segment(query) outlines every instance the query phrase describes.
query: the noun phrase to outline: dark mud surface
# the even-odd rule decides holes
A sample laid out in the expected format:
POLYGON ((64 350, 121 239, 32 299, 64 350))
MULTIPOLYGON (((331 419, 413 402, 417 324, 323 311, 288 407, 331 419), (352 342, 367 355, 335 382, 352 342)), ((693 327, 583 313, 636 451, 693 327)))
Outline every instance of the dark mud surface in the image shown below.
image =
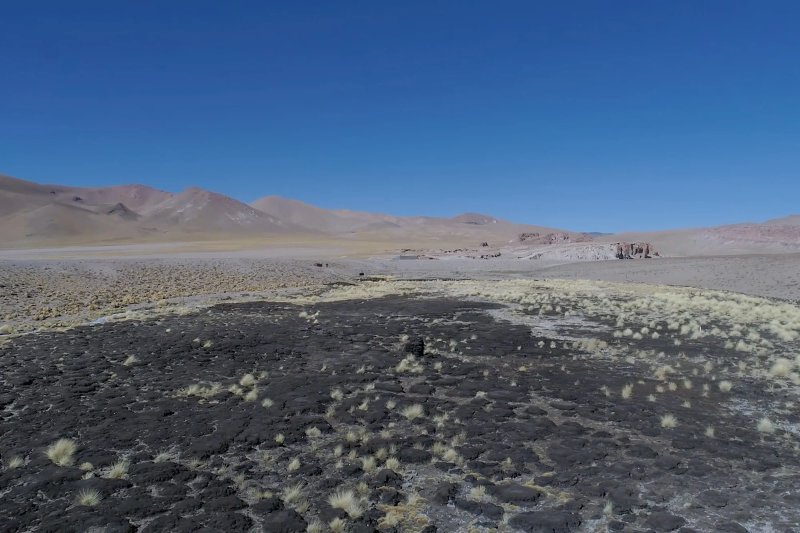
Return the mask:
MULTIPOLYGON (((708 386, 689 360, 674 361, 679 349, 667 342, 645 339, 643 345, 663 352, 664 364, 674 364, 676 389, 660 392, 666 385, 635 359, 591 357, 559 336, 534 336, 528 326, 503 320, 499 304, 399 296, 301 306, 282 303, 222 304, 190 315, 114 323, 18 337, 0 347, 0 447, 4 468, 0 474, 0 531, 331 531, 487 531, 799 531, 800 518, 800 460, 796 437, 783 431, 760 433, 745 409, 732 409, 730 396, 708 386), (56 466, 44 450, 61 438, 74 440, 75 453, 56 466), (328 498, 339 489, 351 497, 352 507, 333 508, 328 498), (662 427, 661 418, 669 413, 677 418, 676 427, 662 427), (618 392, 633 382, 633 393, 626 399, 618 392), (93 506, 79 500, 88 493, 98 497, 93 506), (418 351, 424 338, 425 352, 415 359, 405 351, 418 351)), ((782 402, 781 391, 765 392, 737 382, 737 402, 782 402)), ((572 336, 591 326, 593 337, 617 343, 599 317, 565 326, 572 336)), ((711 361, 730 355, 699 339, 690 347, 711 361)))

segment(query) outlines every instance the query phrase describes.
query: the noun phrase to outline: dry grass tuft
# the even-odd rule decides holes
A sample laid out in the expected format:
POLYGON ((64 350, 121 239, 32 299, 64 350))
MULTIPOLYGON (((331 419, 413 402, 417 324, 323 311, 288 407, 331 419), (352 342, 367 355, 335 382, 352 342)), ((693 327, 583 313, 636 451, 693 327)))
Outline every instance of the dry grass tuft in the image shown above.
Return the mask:
POLYGON ((395 472, 399 472, 400 468, 401 468, 401 464, 400 460, 395 457, 389 457, 386 461, 384 467, 395 472))
POLYGON ((447 448, 442 455, 442 459, 447 462, 458 464, 463 464, 463 459, 460 455, 456 450, 452 448, 447 448))
POLYGON ((376 468, 376 461, 374 457, 361 457, 361 463, 362 463, 361 467, 364 472, 369 473, 374 472, 376 468))
POLYGON ((209 399, 223 391, 221 385, 217 383, 213 383, 208 385, 193 384, 187 387, 177 390, 177 396, 184 397, 194 396, 205 399, 209 399))
POLYGON ((794 366, 794 362, 788 359, 784 358, 778 358, 775 362, 771 367, 769 371, 770 376, 774 378, 783 378, 788 377, 791 373, 794 366))
POLYGON ((99 491, 92 489, 82 489, 78 494, 76 501, 76 505, 87 506, 96 506, 102 499, 99 491))
POLYGON ((628 399, 632 396, 633 388, 633 384, 627 384, 622 388, 621 395, 623 399, 628 399))
POLYGON ((473 487, 468 491, 467 498, 474 501, 481 501, 485 498, 486 492, 486 487, 482 485, 473 487))
POLYGON ((251 390, 246 393, 243 397, 244 401, 248 402, 252 402, 257 400, 258 396, 258 389, 254 387, 251 390))
POLYGON ((305 487, 303 483, 298 483, 287 487, 284 489, 281 495, 282 500, 288 505, 298 504, 304 500, 304 489, 305 487))
POLYGON ((8 462, 5 468, 9 470, 14 469, 21 467, 24 463, 24 459, 22 457, 18 456, 12 456, 8 461, 8 462))
POLYGON ((422 366, 418 362, 413 354, 410 354, 401 360, 395 368, 395 371, 400 373, 404 372, 413 373, 422 373, 424 370, 422 366))
POLYGON ((130 464, 127 460, 120 460, 113 464, 105 477, 111 479, 124 479, 127 475, 130 464))
POLYGON ((154 457, 153 461, 157 463, 168 462, 172 462, 177 461, 178 457, 177 453, 170 450, 163 450, 154 457))
POLYGON ((611 518, 613 515, 613 504, 611 501, 607 501, 604 505, 603 510, 603 515, 607 518, 611 518))
POLYGON ((425 415, 424 408, 421 404, 413 404, 402 409, 401 413, 404 417, 410 421, 412 421, 425 415))
POLYGON ((74 454, 77 447, 75 442, 70 439, 64 439, 62 438, 49 446, 45 451, 46 456, 55 464, 62 467, 71 466, 74 462, 74 454))
POLYGON ((661 427, 669 429, 677 427, 677 419, 674 415, 670 414, 665 414, 667 415, 662 416, 660 420, 661 427))
POLYGON ((337 517, 331 521, 328 525, 332 533, 344 533, 347 529, 347 521, 343 519, 337 517))
POLYGON ((405 502, 401 502, 394 506, 382 505, 377 506, 386 514, 380 520, 378 525, 382 528, 395 528, 399 531, 422 531, 429 523, 428 517, 420 512, 425 501, 416 492, 412 492, 405 502))
POLYGON ((357 496, 352 489, 338 489, 335 493, 329 496, 328 501, 329 504, 332 508, 339 509, 347 513, 350 518, 358 518, 364 513, 365 507, 363 499, 357 496))
POLYGON ((764 433, 770 434, 775 432, 775 426, 771 420, 770 421, 768 417, 764 417, 759 420, 757 424, 757 428, 759 432, 764 433))
POLYGON ((399 526, 403 521, 403 515, 400 511, 393 509, 389 509, 384 516, 380 519, 378 524, 381 528, 385 528, 393 530, 399 526))

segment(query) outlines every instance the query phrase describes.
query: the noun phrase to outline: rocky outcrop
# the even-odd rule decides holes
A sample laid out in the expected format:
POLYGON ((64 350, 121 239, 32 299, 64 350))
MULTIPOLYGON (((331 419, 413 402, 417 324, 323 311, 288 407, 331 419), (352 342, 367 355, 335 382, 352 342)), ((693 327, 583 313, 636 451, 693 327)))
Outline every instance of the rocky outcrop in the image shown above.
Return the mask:
POLYGON ((659 255, 654 249, 653 245, 648 242, 635 242, 631 243, 625 242, 616 243, 616 259, 650 258, 659 255))
POLYGON ((105 210, 105 214, 112 215, 116 215, 122 218, 134 220, 139 218, 139 215, 129 209, 123 203, 119 202, 114 205, 107 207, 105 210))
POLYGON ((530 232, 519 234, 519 242, 523 242, 531 244, 555 244, 564 243, 587 242, 594 240, 592 235, 587 233, 578 233, 556 232, 547 233, 530 232))

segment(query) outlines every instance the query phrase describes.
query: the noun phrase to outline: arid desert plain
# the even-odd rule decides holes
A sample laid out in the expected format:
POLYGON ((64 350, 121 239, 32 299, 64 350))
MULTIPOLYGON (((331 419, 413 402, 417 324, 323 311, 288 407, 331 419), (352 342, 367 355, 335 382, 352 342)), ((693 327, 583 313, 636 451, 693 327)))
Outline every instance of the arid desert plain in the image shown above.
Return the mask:
POLYGON ((800 230, 797 217, 724 227, 634 235, 597 235, 517 225, 481 215, 413 220, 366 213, 332 212, 273 197, 251 207, 195 189, 179 196, 136 188, 81 190, 4 179, 3 245, 0 250, 0 531, 507 532, 681 531, 796 532, 800 518, 800 230))

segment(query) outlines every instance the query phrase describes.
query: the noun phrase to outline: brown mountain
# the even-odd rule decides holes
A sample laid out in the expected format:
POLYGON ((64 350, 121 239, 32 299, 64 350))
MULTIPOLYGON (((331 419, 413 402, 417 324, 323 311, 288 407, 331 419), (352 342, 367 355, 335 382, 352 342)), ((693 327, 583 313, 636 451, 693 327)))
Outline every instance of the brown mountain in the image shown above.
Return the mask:
POLYGON ((190 188, 176 194, 141 185, 129 185, 94 188, 39 184, 0 174, 0 246, 47 246, 112 242, 228 240, 278 237, 284 241, 308 239, 370 244, 374 249, 475 247, 486 241, 492 246, 539 247, 577 246, 581 243, 650 242, 662 255, 697 255, 792 252, 800 251, 800 214, 762 222, 705 228, 597 236, 511 222, 479 213, 467 213, 450 218, 415 216, 400 217, 377 213, 324 209, 297 201, 274 196, 265 197, 248 205, 226 196, 197 188, 190 188))
POLYGON ((191 188, 170 197, 149 209, 147 219, 159 227, 178 228, 187 232, 200 233, 204 232, 229 234, 252 233, 286 233, 299 230, 297 227, 224 195, 197 188, 191 188))
POLYGON ((145 215, 149 214, 155 207, 171 198, 173 194, 142 185, 134 184, 101 188, 71 188, 56 195, 59 200, 66 203, 85 205, 112 205, 121 204, 135 213, 145 215))
POLYGON ((287 234, 303 230, 226 196, 196 188, 189 188, 178 195, 141 185, 131 185, 95 188, 43 185, 0 175, 0 243, 30 244, 34 243, 55 244, 164 239, 194 239, 207 237, 287 234))
MULTIPOLYGON (((491 216, 474 213, 467 213, 450 218, 415 216, 401 217, 375 213, 341 210, 327 210, 297 201, 274 196, 268 196, 252 202, 251 206, 271 215, 307 229, 331 235, 356 237, 361 239, 384 240, 400 243, 418 242, 443 246, 468 245, 477 246, 481 241, 499 244, 517 240, 520 234, 535 232, 546 233, 562 231, 556 229, 508 222, 491 216)), ((564 234, 574 235, 571 231, 564 234)))
POLYGON ((281 220, 312 231, 330 234, 347 234, 370 228, 375 229, 396 225, 393 221, 393 217, 378 214, 341 210, 327 210, 298 201, 275 196, 267 196, 251 203, 250 206, 281 220))

